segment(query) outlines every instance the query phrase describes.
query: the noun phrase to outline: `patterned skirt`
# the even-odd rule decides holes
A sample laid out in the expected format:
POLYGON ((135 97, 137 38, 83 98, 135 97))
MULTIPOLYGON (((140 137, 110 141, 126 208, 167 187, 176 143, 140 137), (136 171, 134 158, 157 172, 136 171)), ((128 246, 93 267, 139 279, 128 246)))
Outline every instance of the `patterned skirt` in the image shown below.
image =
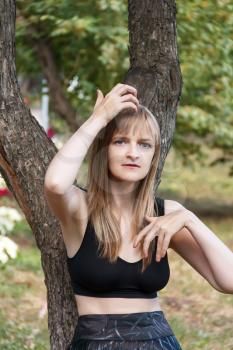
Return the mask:
POLYGON ((182 350, 162 310, 159 311, 133 313, 127 314, 91 314, 79 316, 78 321, 71 344, 69 346, 66 350, 182 350))

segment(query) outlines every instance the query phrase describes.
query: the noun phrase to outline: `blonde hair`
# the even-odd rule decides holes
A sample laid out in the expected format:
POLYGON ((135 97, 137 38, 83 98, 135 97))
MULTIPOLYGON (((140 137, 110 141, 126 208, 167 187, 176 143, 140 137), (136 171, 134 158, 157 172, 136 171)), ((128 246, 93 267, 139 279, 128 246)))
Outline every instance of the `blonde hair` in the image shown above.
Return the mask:
MULTIPOLYGON (((117 261, 118 255, 122 240, 120 232, 120 225, 111 210, 109 181, 108 168, 108 147, 112 138, 116 132, 128 132, 133 126, 136 130, 143 124, 152 135, 155 145, 155 151, 152 158, 150 168, 146 176, 140 180, 135 192, 135 201, 133 207, 135 220, 132 221, 131 229, 134 236, 144 227, 149 224, 144 219, 145 215, 154 216, 158 216, 158 208, 155 200, 154 187, 154 183, 160 155, 161 140, 159 126, 153 114, 144 105, 140 105, 137 112, 131 109, 123 110, 108 123, 106 127, 100 130, 93 142, 88 152, 89 164, 88 170, 87 189, 88 217, 94 227, 98 243, 98 250, 101 250, 100 256, 109 258, 112 263, 117 261), (156 205, 156 213, 154 208, 156 205)), ((155 240, 153 240, 150 245, 147 258, 143 258, 143 264, 141 272, 143 272, 151 261, 153 252, 155 248, 155 240)), ((140 250, 143 257, 142 244, 140 250)))

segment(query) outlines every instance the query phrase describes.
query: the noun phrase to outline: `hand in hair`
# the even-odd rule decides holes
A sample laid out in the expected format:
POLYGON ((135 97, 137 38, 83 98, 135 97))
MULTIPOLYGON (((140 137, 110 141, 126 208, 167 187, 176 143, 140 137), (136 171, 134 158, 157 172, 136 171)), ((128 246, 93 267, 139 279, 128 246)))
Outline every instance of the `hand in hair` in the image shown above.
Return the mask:
POLYGON ((131 108, 136 111, 137 111, 139 104, 137 97, 137 90, 133 87, 129 85, 119 83, 113 87, 111 91, 104 97, 101 90, 97 90, 98 96, 97 94, 97 99, 94 107, 92 115, 97 118, 103 118, 107 124, 121 111, 125 109, 131 108))

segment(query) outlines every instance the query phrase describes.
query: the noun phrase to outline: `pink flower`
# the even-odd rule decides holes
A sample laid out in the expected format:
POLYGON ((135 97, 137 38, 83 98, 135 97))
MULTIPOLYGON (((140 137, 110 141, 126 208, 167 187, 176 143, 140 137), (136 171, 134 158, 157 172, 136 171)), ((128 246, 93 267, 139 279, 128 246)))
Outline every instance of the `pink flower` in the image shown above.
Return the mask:
POLYGON ((6 188, 0 188, 0 197, 6 196, 10 196, 13 194, 6 188))
POLYGON ((50 127, 49 128, 47 131, 47 136, 50 138, 52 138, 55 134, 54 130, 50 127))

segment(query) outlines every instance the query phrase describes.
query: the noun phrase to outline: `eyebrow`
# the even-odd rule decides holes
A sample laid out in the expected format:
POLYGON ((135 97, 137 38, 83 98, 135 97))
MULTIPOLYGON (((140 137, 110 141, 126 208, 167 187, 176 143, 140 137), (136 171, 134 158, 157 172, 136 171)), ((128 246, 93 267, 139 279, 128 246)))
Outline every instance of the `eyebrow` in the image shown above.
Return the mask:
MULTIPOLYGON (((116 135, 118 136, 114 136, 113 139, 118 138, 123 138, 128 140, 129 138, 125 136, 121 135, 116 135)), ((153 140, 149 138, 141 138, 137 140, 140 141, 148 141, 152 142, 153 140)))

